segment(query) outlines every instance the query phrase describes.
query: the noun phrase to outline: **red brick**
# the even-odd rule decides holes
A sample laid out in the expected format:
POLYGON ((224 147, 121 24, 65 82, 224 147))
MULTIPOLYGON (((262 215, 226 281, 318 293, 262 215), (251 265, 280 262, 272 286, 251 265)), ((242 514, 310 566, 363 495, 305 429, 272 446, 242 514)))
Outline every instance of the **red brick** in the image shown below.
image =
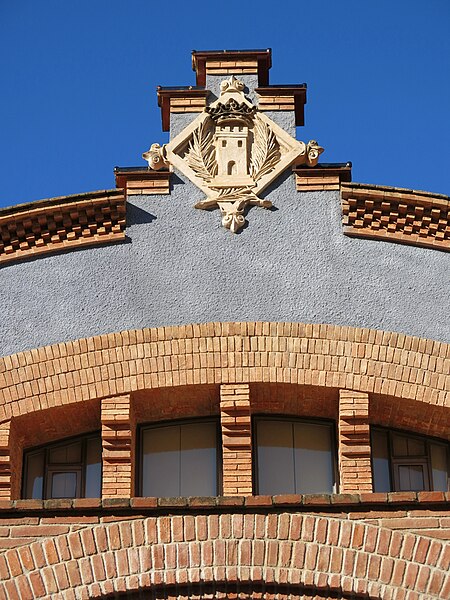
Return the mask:
POLYGON ((417 502, 417 492, 395 492, 388 494, 388 501, 392 503, 402 503, 417 502))
POLYGON ((81 542, 80 536, 77 532, 69 535, 67 539, 72 558, 78 558, 83 557, 84 553, 81 542))
POLYGON ((65 564, 67 571, 69 581, 71 586, 74 587, 81 584, 82 580, 81 581, 80 566, 80 561, 72 560, 65 564))
POLYGON ((270 506, 273 504, 271 496, 261 495, 254 496, 249 496, 245 497, 244 502, 245 500, 245 506, 252 507, 259 507, 270 506))
POLYGON ((45 595, 45 589, 43 581, 39 572, 35 571, 30 573, 29 577, 32 590, 35 598, 40 597, 45 595))
POLYGON ((20 598, 24 600, 28 598, 32 598, 33 597, 31 588, 27 578, 23 575, 22 575, 15 580, 15 582, 20 594, 20 598))
POLYGON ((157 507, 157 498, 153 497, 135 497, 130 500, 131 508, 138 509, 152 509, 157 507))
POLYGON ((405 575, 404 580, 404 587, 410 589, 414 589, 415 582, 417 577, 418 569, 418 565, 411 563, 409 563, 406 567, 405 575))
POLYGON ((95 555, 91 558, 94 577, 96 581, 102 581, 106 579, 105 568, 104 570, 103 560, 101 555, 95 555))
POLYGON ((95 509, 101 507, 101 498, 77 498, 73 500, 73 505, 74 509, 95 509))
POLYGON ((433 503, 440 502, 445 502, 445 496, 444 492, 440 492, 438 491, 436 492, 418 492, 418 498, 419 502, 425 502, 423 503, 429 502, 433 503))
POLYGON ((16 550, 10 550, 6 552, 5 556, 8 566, 10 575, 14 577, 19 576, 22 572, 22 567, 20 563, 19 556, 16 550))
POLYGON ((59 564, 55 565, 54 570, 55 577, 59 587, 59 589, 63 590, 69 588, 69 581, 65 565, 66 564, 59 564))
POLYGON ((53 569, 50 567, 45 567, 41 569, 40 573, 44 582, 45 587, 48 594, 55 594, 58 590, 58 586, 54 576, 53 569))

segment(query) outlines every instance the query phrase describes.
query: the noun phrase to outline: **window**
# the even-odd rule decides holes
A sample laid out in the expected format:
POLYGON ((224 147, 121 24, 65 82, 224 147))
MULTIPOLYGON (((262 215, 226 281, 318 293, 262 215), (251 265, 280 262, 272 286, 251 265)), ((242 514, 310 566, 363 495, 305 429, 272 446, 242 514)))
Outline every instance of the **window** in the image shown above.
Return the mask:
POLYGON ((401 491, 447 491, 449 464, 448 453, 449 447, 448 443, 430 438, 384 429, 373 428, 371 432, 372 444, 372 463, 374 491, 378 492, 401 491))
POLYGON ((217 451, 218 427, 217 421, 197 421, 145 427, 141 429, 141 480, 140 493, 144 496, 174 497, 179 496, 218 496, 218 455, 217 451))
POLYGON ((101 458, 102 448, 100 435, 96 434, 71 439, 24 452, 23 498, 31 499, 71 498, 90 497, 97 498, 101 497, 101 458))
POLYGON ((335 491, 336 481, 336 468, 334 446, 333 424, 324 422, 309 422, 298 420, 290 420, 271 418, 259 418, 255 420, 257 493, 270 495, 286 493, 331 493, 335 491))

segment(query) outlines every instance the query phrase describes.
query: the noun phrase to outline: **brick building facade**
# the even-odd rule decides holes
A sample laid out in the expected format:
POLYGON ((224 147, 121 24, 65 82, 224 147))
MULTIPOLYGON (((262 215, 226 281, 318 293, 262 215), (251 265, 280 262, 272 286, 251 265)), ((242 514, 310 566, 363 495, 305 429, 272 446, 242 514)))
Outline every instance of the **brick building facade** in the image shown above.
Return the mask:
POLYGON ((2 305, 0 379, 0 598, 258 598, 291 599, 372 598, 406 600, 450 597, 449 387, 448 252, 450 248, 450 201, 448 196, 351 182, 351 164, 317 163, 320 145, 295 141, 296 126, 303 126, 306 86, 269 85, 270 51, 193 52, 196 86, 157 89, 164 130, 171 132, 167 147, 153 146, 145 155, 151 167, 115 168, 117 189, 51 199, 0 210, 0 264, 2 305), (220 173, 215 158, 230 136, 235 137, 220 173))

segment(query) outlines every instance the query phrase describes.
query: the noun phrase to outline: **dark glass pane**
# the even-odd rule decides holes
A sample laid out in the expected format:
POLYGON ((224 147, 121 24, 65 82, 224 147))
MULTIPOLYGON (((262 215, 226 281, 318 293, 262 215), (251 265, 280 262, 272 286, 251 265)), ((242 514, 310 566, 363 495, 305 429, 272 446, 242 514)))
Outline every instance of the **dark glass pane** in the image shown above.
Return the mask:
POLYGON ((71 443, 51 449, 49 453, 49 463, 54 464, 68 464, 81 463, 82 459, 82 442, 75 442, 71 443))
POLYGON ((217 474, 216 433, 217 429, 215 423, 194 423, 192 424, 186 424, 181 426, 181 446, 180 469, 180 495, 185 496, 212 496, 217 495, 217 474))
POLYGON ((26 461, 26 471, 25 498, 32 499, 43 499, 43 485, 44 471, 45 451, 35 453, 28 454, 26 461))
POLYGON ((260 420, 257 424, 258 494, 270 494, 295 493, 293 438, 293 427, 292 423, 279 420, 260 420))
POLYGON ((384 431, 372 430, 372 457, 374 484, 374 492, 388 492, 392 491, 390 479, 389 457, 388 440, 388 434, 384 431))
POLYGON ((166 426, 168 427, 151 428, 144 431, 142 437, 142 492, 143 496, 154 496, 171 497, 180 495, 180 426, 166 426))
POLYGON ((396 434, 392 434, 393 450, 393 456, 408 456, 408 442, 406 437, 396 434))
POLYGON ((77 495, 77 472, 60 472, 60 473, 51 473, 51 498, 75 498, 77 495))
POLYGON ((398 465, 399 485, 399 491, 422 491, 426 489, 425 485, 424 470, 423 465, 398 465))
POLYGON ((295 493, 333 493, 334 477, 333 459, 330 427, 326 425, 302 423, 294 423, 294 446, 295 450, 294 454, 295 466, 295 493))
POLYGON ((86 466, 85 489, 85 498, 97 498, 101 497, 101 469, 102 447, 100 436, 95 438, 91 438, 86 441, 86 466))
POLYGON ((436 491, 448 491, 448 456, 447 447, 441 444, 430 443, 431 455, 432 474, 433 490, 436 491))
POLYGON ((425 440, 420 440, 412 437, 408 439, 408 456, 426 456, 427 453, 426 450, 425 440))

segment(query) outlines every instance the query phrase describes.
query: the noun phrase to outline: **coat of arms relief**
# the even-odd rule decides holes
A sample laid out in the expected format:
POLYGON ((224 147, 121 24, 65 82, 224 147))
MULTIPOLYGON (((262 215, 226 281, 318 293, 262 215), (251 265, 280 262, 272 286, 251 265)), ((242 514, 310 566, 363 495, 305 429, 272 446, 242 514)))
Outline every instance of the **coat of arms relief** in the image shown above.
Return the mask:
POLYGON ((314 140, 306 144, 293 138, 249 101, 244 94, 244 84, 233 76, 222 82, 220 97, 212 103, 186 128, 169 143, 161 147, 154 143, 143 156, 151 168, 157 170, 171 165, 179 170, 206 194, 206 198, 196 204, 194 208, 209 209, 219 206, 222 216, 222 225, 236 233, 245 223, 244 212, 248 206, 255 205, 269 208, 273 205, 269 200, 260 198, 259 194, 293 163, 315 166, 323 149, 314 140))

